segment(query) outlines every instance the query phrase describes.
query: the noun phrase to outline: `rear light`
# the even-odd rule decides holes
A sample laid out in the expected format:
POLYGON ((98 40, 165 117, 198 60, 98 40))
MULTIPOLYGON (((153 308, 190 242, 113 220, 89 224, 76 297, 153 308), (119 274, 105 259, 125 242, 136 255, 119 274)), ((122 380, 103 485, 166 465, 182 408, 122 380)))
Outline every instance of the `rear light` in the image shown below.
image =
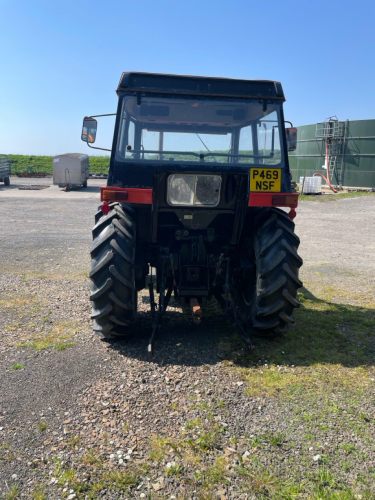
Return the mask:
POLYGON ((298 201, 298 195, 274 195, 272 199, 272 205, 277 206, 297 207, 298 201))
POLYGON ((127 201, 128 199, 128 191, 124 190, 119 191, 109 190, 103 190, 102 195, 102 199, 105 201, 127 201))

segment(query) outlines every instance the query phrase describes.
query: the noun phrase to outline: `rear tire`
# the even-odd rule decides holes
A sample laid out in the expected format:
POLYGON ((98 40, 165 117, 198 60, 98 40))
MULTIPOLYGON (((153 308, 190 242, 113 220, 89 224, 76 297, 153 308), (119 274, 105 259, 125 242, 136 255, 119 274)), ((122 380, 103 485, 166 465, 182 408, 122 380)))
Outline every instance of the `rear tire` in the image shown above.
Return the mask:
POLYGON ((8 176, 4 178, 4 182, 5 186, 9 186, 10 184, 10 177, 8 176))
POLYGON ((252 238, 253 249, 249 256, 251 260, 255 260, 255 272, 243 284, 242 288, 233 292, 235 306, 243 326, 254 334, 262 336, 270 336, 287 332, 290 324, 295 322, 293 311, 301 305, 296 298, 298 288, 302 287, 302 282, 298 279, 299 269, 304 261, 296 254, 300 241, 294 230, 294 224, 283 210, 272 208, 265 208, 260 210, 255 220, 254 232, 252 238))
POLYGON ((85 188, 87 188, 88 183, 87 185, 87 178, 83 183, 82 187, 85 188))
POLYGON ((103 338, 115 338, 129 336, 129 326, 135 322, 137 313, 137 292, 135 286, 135 249, 136 237, 135 214, 131 207, 112 202, 110 211, 106 216, 99 210, 95 217, 96 224, 93 229, 93 245, 91 251, 92 264, 90 273, 91 283, 91 291, 93 330, 103 338))

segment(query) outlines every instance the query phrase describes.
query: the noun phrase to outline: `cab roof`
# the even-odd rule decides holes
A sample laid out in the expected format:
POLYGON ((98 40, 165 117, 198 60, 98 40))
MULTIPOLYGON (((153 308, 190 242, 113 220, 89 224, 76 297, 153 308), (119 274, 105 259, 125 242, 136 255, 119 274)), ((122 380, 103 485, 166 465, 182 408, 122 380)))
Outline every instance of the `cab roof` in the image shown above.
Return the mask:
POLYGON ((193 76, 165 74, 136 72, 124 72, 121 76, 117 90, 117 94, 124 92, 136 92, 169 93, 231 97, 235 97, 269 99, 276 99, 285 101, 285 98, 281 83, 277 81, 267 80, 249 80, 215 77, 193 76))

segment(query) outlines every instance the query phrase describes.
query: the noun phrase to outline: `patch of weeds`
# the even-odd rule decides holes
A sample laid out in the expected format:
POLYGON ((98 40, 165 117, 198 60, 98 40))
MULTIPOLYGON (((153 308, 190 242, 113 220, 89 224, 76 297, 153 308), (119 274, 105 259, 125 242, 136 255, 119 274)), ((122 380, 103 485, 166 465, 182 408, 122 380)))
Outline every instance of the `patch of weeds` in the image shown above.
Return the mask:
POLYGON ((339 448, 340 448, 347 452, 347 453, 351 453, 356 450, 355 445, 354 445, 350 443, 345 443, 341 444, 339 448))
POLYGON ((328 494, 338 486, 337 479, 327 468, 323 466, 323 467, 319 468, 317 472, 313 475, 312 480, 315 485, 313 489, 315 494, 322 495, 320 498, 330 498, 327 496, 322 496, 328 494))
POLYGON ((67 348, 72 347, 75 345, 71 340, 74 332, 79 328, 79 325, 71 322, 58 322, 53 325, 49 331, 44 333, 36 332, 27 338, 24 338, 21 342, 16 345, 19 347, 29 347, 38 350, 42 350, 52 348, 61 351, 67 348))
POLYGON ((287 391, 290 396, 300 396, 303 394, 304 388, 304 387, 302 383, 298 383, 294 384, 292 383, 287 387, 287 391))
POLYGON ((316 196, 312 195, 299 195, 299 201, 315 201, 323 203, 328 202, 332 202, 337 201, 343 199, 361 197, 374 196, 374 193, 370 193, 362 191, 356 191, 352 192, 332 194, 324 194, 316 196))
POLYGON ((185 424, 184 426, 186 430, 192 430, 200 426, 201 420, 202 419, 198 418, 196 419, 188 420, 185 424))
POLYGON ((304 287, 298 295, 302 307, 295 312, 296 318, 296 327, 283 338, 274 339, 272 343, 258 338, 257 352, 248 356, 246 363, 234 368, 247 383, 246 392, 251 396, 265 396, 291 398, 295 399, 309 397, 314 394, 326 395, 340 390, 355 393, 368 386, 369 378, 374 376, 371 357, 371 340, 374 334, 375 304, 373 300, 369 302, 369 295, 364 293, 358 297, 353 297, 348 290, 342 290, 328 286, 319 290, 319 299, 304 287), (267 366, 259 365, 258 359, 275 360, 267 366), (352 301, 362 304, 360 306, 341 303, 352 301))
POLYGON ((4 455, 0 455, 0 460, 7 462, 13 461, 15 456, 12 450, 10 449, 11 445, 11 444, 9 440, 4 443, 0 444, 0 450, 5 450, 4 455))
POLYGON ((315 438, 314 436, 310 434, 306 434, 305 437, 305 439, 312 441, 316 439, 315 438))
POLYGON ((32 492, 31 495, 32 500, 47 500, 47 498, 46 494, 42 488, 40 487, 35 487, 32 492))
POLYGON ((124 424, 122 429, 124 433, 127 433, 129 428, 129 425, 128 424, 124 424))
POLYGON ((166 454, 168 449, 169 444, 167 439, 155 436, 154 435, 151 439, 151 444, 150 442, 151 449, 150 456, 149 454, 150 459, 157 461, 159 463, 162 461, 166 454))
POLYGON ((42 421, 43 422, 39 422, 38 427, 39 432, 43 432, 48 429, 48 424, 46 422, 42 421))
POLYGON ((351 463, 347 461, 343 461, 342 464, 342 468, 344 472, 349 472, 352 468, 352 463, 351 463))
POLYGON ((20 490, 19 487, 20 486, 14 485, 10 487, 8 487, 8 491, 5 492, 4 499, 7 500, 17 500, 19 497, 20 490))
POLYGON ((255 448, 259 447, 262 443, 261 439, 259 437, 255 436, 255 437, 250 438, 249 443, 253 448, 255 448))
POLYGON ((203 402, 195 404, 193 407, 193 409, 199 409, 205 411, 211 410, 211 404, 210 406, 207 402, 203 401, 203 402))
POLYGON ((224 400, 220 399, 219 399, 217 403, 217 405, 220 409, 221 408, 225 407, 226 404, 224 400))
POLYGON ((174 412, 175 411, 179 410, 179 405, 178 407, 177 403, 173 403, 171 404, 171 408, 174 412))
POLYGON ((282 433, 278 431, 274 433, 268 432, 261 436, 259 437, 265 441, 270 443, 271 445, 276 446, 281 446, 285 440, 286 436, 282 433))
POLYGON ((135 486, 138 484, 140 478, 139 473, 135 470, 129 470, 125 471, 117 471, 105 473, 103 477, 107 482, 108 486, 119 491, 135 486))
POLYGON ((172 442, 168 442, 167 444, 174 450, 177 455, 181 457, 181 453, 178 448, 176 444, 172 442))
POLYGON ((13 366, 12 365, 12 370, 16 370, 21 369, 25 366, 22 364, 17 364, 13 366))
POLYGON ((202 434, 196 439, 195 444, 203 451, 207 451, 213 448, 214 448, 217 443, 217 440, 215 439, 216 435, 215 431, 214 432, 202 434))
POLYGON ((358 416, 358 418, 362 421, 367 423, 371 422, 372 419, 373 418, 368 415, 363 413, 360 413, 358 416))
POLYGON ((303 413, 300 418, 302 420, 305 422, 311 423, 312 422, 316 422, 317 416, 315 414, 311 413, 303 413))
POLYGON ((88 449, 87 453, 81 458, 82 463, 83 463, 90 466, 101 466, 102 464, 102 458, 92 449, 88 449))
POLYGON ((183 473, 184 469, 183 466, 179 465, 173 465, 168 468, 165 469, 166 474, 168 475, 179 476, 183 473))
POLYGON ((302 484, 297 484, 289 479, 284 479, 276 477, 273 473, 265 469, 260 464, 247 466, 248 465, 242 465, 237 469, 237 473, 243 478, 243 487, 245 491, 250 492, 258 498, 286 499, 290 499, 297 498, 302 488, 302 484))
POLYGON ((201 481, 204 487, 210 487, 214 486, 219 483, 223 483, 228 484, 228 482, 225 478, 226 470, 226 461, 222 456, 216 459, 214 464, 205 468, 197 474, 196 478, 201 481))
POLYGON ((58 478, 58 482, 59 486, 65 486, 67 482, 69 486, 70 486, 74 485, 76 476, 76 472, 75 470, 71 468, 67 468, 60 474, 58 478))
MULTIPOLYGON (((18 329, 20 329, 21 325, 21 323, 19 322, 15 322, 17 323, 13 323, 12 325, 5 328, 6 331, 14 331, 18 329)), ((0 305, 1 307, 1 303, 0 305)))
POLYGON ((213 430, 218 433, 225 434, 227 429, 227 427, 222 425, 218 423, 217 423, 213 426, 213 430))
POLYGON ((4 295, 2 300, 0 300, 0 307, 7 308, 15 309, 23 312, 27 306, 28 308, 38 306, 37 308, 40 308, 40 306, 35 300, 35 295, 27 296, 8 295, 4 295))
POLYGON ((70 446, 73 448, 76 446, 80 444, 81 440, 81 436, 79 435, 72 435, 69 441, 70 446))
POLYGON ((69 342, 71 343, 67 342, 66 343, 62 343, 55 346, 55 350, 60 351, 62 351, 68 348, 74 347, 75 345, 75 343, 69 342))

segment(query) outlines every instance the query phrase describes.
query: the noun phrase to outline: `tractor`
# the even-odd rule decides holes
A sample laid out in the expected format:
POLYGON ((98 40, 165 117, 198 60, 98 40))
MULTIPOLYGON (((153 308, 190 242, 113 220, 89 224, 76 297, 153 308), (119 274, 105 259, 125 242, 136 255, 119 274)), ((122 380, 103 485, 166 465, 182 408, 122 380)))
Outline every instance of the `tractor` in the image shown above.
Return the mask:
MULTIPOLYGON (((280 82, 133 72, 123 72, 117 88, 118 100, 107 185, 100 188, 101 204, 95 216, 91 254, 91 291, 93 330, 103 339, 121 339, 129 335, 137 318, 137 293, 143 289, 149 288, 153 327, 148 349, 153 354, 155 334, 172 295, 184 307, 191 307, 194 321, 198 324, 207 302, 215 299, 232 320, 247 345, 251 347, 250 335, 271 337, 284 334, 295 321, 293 312, 299 305, 296 292, 302 285, 298 275, 302 260, 298 253, 299 239, 293 230, 299 194, 292 192, 288 152, 296 149, 297 131, 290 122, 285 122, 283 112, 284 93, 280 82), (154 289, 159 295, 159 304, 155 303, 154 289)), ((92 148, 103 149, 92 145, 96 141, 98 117, 107 115, 92 115, 84 118, 81 138, 92 148)))

